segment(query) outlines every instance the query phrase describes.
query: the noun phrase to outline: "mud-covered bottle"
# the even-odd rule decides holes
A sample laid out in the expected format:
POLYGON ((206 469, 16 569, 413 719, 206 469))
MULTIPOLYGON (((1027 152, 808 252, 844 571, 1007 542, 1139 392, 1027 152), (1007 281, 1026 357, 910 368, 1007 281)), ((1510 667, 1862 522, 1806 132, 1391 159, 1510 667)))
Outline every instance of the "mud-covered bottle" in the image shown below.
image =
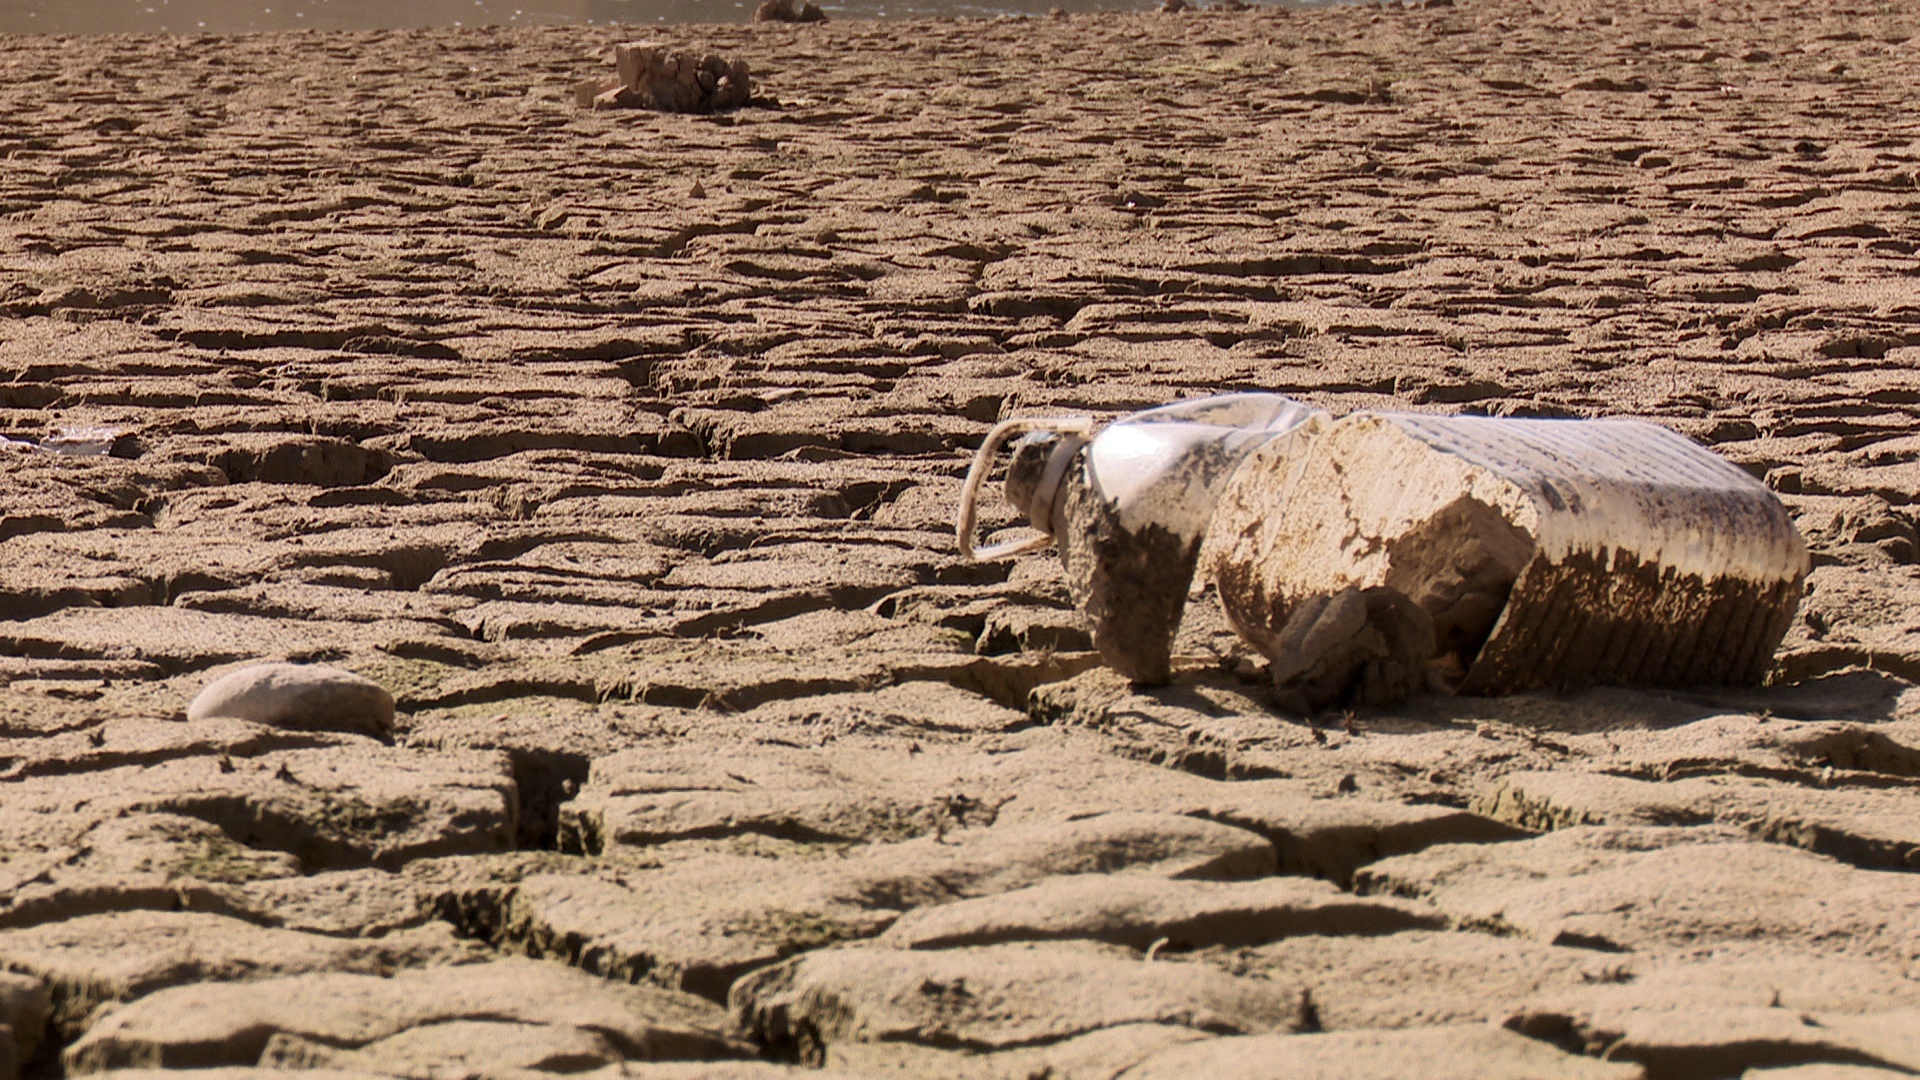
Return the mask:
POLYGON ((994 558, 1057 544, 1074 599, 1091 624, 1095 646, 1109 665, 1136 682, 1159 685, 1170 678, 1171 650, 1218 491, 1249 453, 1301 425, 1314 411, 1281 394, 1241 393, 1186 401, 1124 416, 1095 433, 1087 419, 1014 419, 997 425, 980 447, 962 497, 958 526, 960 551, 975 558, 994 558), (976 550, 972 540, 978 491, 1001 444, 1018 435, 1004 487, 1007 499, 1041 535, 976 550))

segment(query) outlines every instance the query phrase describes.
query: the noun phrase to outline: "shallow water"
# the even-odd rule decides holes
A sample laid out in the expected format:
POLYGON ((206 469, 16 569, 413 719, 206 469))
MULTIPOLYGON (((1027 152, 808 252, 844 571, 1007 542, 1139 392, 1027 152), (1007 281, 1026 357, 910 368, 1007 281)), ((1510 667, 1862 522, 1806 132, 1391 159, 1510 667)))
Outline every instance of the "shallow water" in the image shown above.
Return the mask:
MULTIPOLYGON (((757 0, 0 0, 0 34, 39 33, 227 33, 298 29, 371 29, 434 26, 723 22, 744 22, 757 0)), ((1157 6, 1158 0, 820 0, 831 17, 870 18, 945 15, 1041 14, 1056 6, 1071 10, 1143 9, 1157 6)))

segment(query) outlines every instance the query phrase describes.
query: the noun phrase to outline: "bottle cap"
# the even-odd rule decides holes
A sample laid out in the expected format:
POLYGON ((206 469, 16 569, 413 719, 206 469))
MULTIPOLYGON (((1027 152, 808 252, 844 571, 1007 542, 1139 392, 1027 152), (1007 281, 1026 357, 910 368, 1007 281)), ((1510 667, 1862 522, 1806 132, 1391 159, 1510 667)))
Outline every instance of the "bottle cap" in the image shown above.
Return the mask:
POLYGON ((1052 543, 1052 508, 1069 466, 1091 434, 1094 421, 1085 417, 1059 417, 1051 418, 1014 418, 1001 421, 991 429, 974 456, 963 488, 956 523, 956 544, 961 554, 969 559, 988 560, 1039 550, 1052 543), (1022 508, 1039 535, 976 548, 973 541, 977 518, 977 501, 980 489, 985 484, 996 452, 1013 436, 1047 432, 1058 437, 1028 501, 1022 508))

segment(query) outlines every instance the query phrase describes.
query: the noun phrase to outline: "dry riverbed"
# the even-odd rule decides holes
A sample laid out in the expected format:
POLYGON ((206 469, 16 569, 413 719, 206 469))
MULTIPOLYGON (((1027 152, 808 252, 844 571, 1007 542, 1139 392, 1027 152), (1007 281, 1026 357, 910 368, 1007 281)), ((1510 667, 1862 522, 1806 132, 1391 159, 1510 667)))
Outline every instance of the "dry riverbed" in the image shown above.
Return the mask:
POLYGON ((119 431, 108 457, 11 446, 0 501, 0 1050, 0 1075, 219 1065, 331 1068, 334 1075, 760 1077, 821 1063, 843 1077, 1866 1077, 1920 1070, 1920 510, 1920 11, 1911 2, 1458 4, 787 27, 667 27, 672 45, 747 59, 761 99, 720 117, 576 111, 572 84, 611 73, 612 34, 593 28, 0 41, 0 436, 36 445, 89 426, 119 431), (969 450, 1001 415, 1119 412, 1205 392, 1274 388, 1324 407, 1653 418, 1716 448, 1780 492, 1816 553, 1810 591, 1771 688, 1444 699, 1305 719, 1278 714, 1208 600, 1193 605, 1173 687, 1139 693, 1094 665, 1051 558, 976 566, 956 557, 949 526, 969 450), (184 718, 206 682, 251 658, 327 661, 380 681, 399 701, 391 735, 184 718))

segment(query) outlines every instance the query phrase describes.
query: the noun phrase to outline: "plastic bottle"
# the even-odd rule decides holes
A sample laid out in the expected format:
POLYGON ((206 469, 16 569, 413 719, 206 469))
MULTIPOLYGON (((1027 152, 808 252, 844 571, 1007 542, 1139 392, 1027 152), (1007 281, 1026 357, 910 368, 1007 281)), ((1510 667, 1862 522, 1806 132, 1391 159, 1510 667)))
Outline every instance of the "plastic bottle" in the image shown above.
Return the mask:
POLYGON ((1257 448, 1301 426, 1315 411, 1279 394, 1239 393, 1176 403, 1124 416, 1097 432, 1087 418, 1015 419, 996 424, 978 450, 963 491, 957 526, 959 551, 977 559, 1003 557, 1057 544, 1075 600, 1092 625, 1094 643, 1108 664, 1138 683, 1161 684, 1170 678, 1171 648, 1219 489, 1242 461, 1257 448), (1023 436, 1014 449, 1006 484, 1007 498, 1041 535, 978 549, 973 544, 977 498, 998 449, 1015 435, 1023 436))

